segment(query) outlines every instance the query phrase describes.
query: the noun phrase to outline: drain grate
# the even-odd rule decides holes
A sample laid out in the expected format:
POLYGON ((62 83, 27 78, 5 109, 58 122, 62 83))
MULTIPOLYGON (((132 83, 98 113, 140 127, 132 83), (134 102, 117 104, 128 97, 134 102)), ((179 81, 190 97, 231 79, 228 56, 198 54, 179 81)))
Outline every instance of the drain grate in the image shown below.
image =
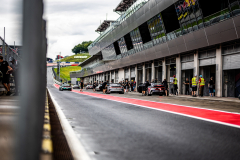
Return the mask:
POLYGON ((50 105, 49 103, 49 107, 50 117, 51 128, 52 128, 51 130, 53 146, 53 155, 55 160, 73 160, 73 157, 64 134, 58 117, 55 109, 52 102, 50 97, 48 97, 50 105))

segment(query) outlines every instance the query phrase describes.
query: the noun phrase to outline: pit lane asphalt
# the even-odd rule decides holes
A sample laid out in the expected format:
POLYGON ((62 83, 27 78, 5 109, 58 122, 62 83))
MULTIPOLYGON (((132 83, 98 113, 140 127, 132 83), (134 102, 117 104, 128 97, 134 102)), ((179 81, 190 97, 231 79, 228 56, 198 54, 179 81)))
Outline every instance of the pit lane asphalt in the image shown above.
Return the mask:
POLYGON ((51 76, 51 72, 48 68, 48 87, 60 107, 92 159, 103 160, 177 160, 185 160, 212 159, 216 160, 227 159, 239 159, 240 155, 240 129, 187 117, 140 107, 128 104, 101 99, 67 91, 60 91, 54 87, 51 76))

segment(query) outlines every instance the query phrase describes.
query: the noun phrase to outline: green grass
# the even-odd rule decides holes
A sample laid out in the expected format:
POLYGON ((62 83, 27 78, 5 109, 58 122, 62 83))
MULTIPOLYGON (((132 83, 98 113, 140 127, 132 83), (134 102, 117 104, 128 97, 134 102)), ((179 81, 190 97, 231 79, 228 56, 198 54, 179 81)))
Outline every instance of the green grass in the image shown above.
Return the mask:
POLYGON ((90 57, 92 57, 88 54, 90 53, 81 53, 83 54, 79 54, 67 57, 60 60, 62 62, 83 62, 84 61, 90 57), (88 56, 88 57, 83 59, 81 58, 74 58, 74 56, 88 56))
MULTIPOLYGON (((82 69, 81 68, 80 66, 67 66, 69 67, 64 67, 60 68, 60 77, 63 79, 67 79, 69 82, 71 80, 70 76, 70 72, 74 71, 78 71, 82 69)), ((57 74, 57 69, 59 68, 54 68, 55 73, 57 74)), ((77 80, 80 81, 80 79, 77 80)))

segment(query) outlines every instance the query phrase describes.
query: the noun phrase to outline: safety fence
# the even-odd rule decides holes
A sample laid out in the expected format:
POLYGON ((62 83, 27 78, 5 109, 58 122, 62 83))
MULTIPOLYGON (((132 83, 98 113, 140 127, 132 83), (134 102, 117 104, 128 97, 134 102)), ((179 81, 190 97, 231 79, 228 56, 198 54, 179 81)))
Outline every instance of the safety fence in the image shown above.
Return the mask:
MULTIPOLYGON (((17 61, 20 61, 21 59, 19 55, 16 50, 15 50, 8 45, 1 36, 0 38, 0 56, 3 56, 4 61, 6 61, 10 64, 11 62, 10 61, 14 59, 17 61)), ((14 89, 13 77, 11 75, 10 77, 10 90, 13 91, 14 89)), ((4 93, 1 93, 5 91, 5 89, 1 82, 0 85, 0 95, 4 93)), ((1 72, 0 74, 0 83, 2 79, 2 77, 1 72)))
POLYGON ((20 61, 21 60, 21 56, 20 55, 16 49, 12 48, 6 43, 2 37, 0 37, 0 55, 3 56, 4 61, 7 61, 9 63, 13 58, 17 61, 20 61))

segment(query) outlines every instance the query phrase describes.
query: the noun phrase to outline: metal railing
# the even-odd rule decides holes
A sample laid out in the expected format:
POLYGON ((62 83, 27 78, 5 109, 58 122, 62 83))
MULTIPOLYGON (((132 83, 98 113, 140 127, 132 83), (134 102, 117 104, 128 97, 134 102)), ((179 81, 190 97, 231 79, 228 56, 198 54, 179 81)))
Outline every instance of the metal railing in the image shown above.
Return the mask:
POLYGON ((9 64, 10 57, 16 59, 14 60, 20 61, 21 59, 21 57, 19 53, 15 50, 13 49, 15 48, 12 48, 6 43, 2 37, 0 37, 0 55, 3 56, 3 60, 8 62, 9 64))

